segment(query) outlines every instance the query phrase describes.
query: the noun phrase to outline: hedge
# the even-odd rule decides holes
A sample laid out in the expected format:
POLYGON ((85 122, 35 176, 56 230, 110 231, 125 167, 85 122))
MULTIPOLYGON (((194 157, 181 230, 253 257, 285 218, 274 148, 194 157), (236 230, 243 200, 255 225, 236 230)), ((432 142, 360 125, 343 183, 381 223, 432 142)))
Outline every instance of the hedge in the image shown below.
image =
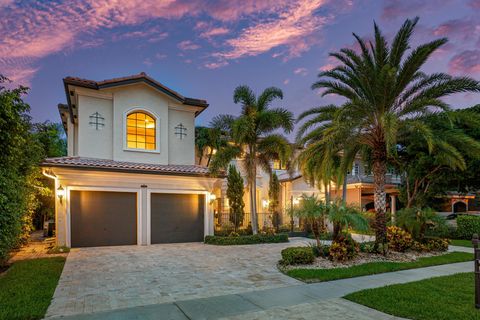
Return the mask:
POLYGON ((281 251, 282 259, 280 263, 285 265, 308 264, 314 263, 315 257, 313 251, 311 247, 290 247, 292 248, 287 248, 281 251))
POLYGON ((204 242, 205 244, 220 245, 244 245, 266 243, 277 243, 288 242, 288 235, 284 234, 267 235, 265 234, 256 234, 258 235, 238 236, 231 236, 227 237, 219 236, 205 236, 204 242))
POLYGON ((465 239, 469 240, 472 239, 473 234, 476 233, 480 235, 480 217, 477 216, 459 215, 457 219, 457 227, 456 236, 461 239, 465 239))

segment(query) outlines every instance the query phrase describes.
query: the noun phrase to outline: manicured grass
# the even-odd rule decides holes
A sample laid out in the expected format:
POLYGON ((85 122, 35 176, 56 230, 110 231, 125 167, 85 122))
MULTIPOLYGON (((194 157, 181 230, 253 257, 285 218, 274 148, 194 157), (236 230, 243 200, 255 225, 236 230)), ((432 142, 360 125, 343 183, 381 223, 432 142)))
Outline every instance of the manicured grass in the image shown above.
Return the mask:
POLYGON ((410 269, 460 262, 469 261, 473 260, 473 254, 462 252, 452 252, 439 256, 427 257, 421 258, 413 262, 372 262, 345 268, 323 269, 293 269, 287 271, 287 275, 306 282, 314 282, 327 281, 361 276, 410 269))
POLYGON ((27 260, 15 262, 6 272, 0 276, 0 300, 1 304, 0 311, 0 319, 42 319, 49 305, 65 263, 65 258, 61 257, 50 258, 27 260))
POLYGON ((451 241, 451 245, 458 246, 469 247, 473 248, 473 245, 471 240, 466 240, 454 239, 452 240, 451 241))
POLYGON ((474 304, 474 273, 462 273, 453 275, 434 278, 403 284, 386 286, 386 287, 364 290, 350 294, 345 297, 347 299, 395 316, 417 320, 478 319, 480 319, 480 310, 475 309, 474 304))

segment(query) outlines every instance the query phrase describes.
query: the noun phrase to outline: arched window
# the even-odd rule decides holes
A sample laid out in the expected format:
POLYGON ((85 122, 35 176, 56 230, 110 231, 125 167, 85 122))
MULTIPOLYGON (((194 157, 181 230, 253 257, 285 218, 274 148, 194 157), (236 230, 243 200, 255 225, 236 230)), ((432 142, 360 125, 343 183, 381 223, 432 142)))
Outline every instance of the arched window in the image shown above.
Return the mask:
POLYGON ((129 149, 156 150, 156 119, 148 114, 141 112, 133 112, 127 115, 127 146, 129 149))

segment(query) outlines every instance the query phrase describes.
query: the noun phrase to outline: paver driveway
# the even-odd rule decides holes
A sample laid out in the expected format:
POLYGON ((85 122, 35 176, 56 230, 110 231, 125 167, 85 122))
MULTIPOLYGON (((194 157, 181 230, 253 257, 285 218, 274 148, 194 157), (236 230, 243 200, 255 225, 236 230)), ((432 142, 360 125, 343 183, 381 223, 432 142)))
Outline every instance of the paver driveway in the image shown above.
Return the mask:
POLYGON ((240 246, 215 246, 198 243, 139 246, 106 247, 74 249, 70 252, 52 302, 47 312, 47 317, 85 313, 137 306, 208 297, 295 285, 301 282, 284 275, 277 270, 276 264, 280 257, 280 252, 284 247, 303 245, 307 243, 308 239, 294 239, 289 243, 240 246))

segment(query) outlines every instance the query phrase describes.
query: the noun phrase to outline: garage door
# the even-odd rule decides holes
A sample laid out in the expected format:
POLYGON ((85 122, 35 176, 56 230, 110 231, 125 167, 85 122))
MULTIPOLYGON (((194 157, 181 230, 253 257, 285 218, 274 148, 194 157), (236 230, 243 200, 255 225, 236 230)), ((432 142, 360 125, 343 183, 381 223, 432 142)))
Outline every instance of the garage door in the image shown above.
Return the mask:
POLYGON ((132 245, 137 244, 137 200, 136 193, 128 192, 79 191, 71 191, 70 196, 71 238, 71 247, 107 246, 122 245, 132 245))
POLYGON ((204 233, 204 222, 205 196, 196 194, 181 194, 151 193, 151 244, 160 243, 191 242, 203 241, 204 233))

